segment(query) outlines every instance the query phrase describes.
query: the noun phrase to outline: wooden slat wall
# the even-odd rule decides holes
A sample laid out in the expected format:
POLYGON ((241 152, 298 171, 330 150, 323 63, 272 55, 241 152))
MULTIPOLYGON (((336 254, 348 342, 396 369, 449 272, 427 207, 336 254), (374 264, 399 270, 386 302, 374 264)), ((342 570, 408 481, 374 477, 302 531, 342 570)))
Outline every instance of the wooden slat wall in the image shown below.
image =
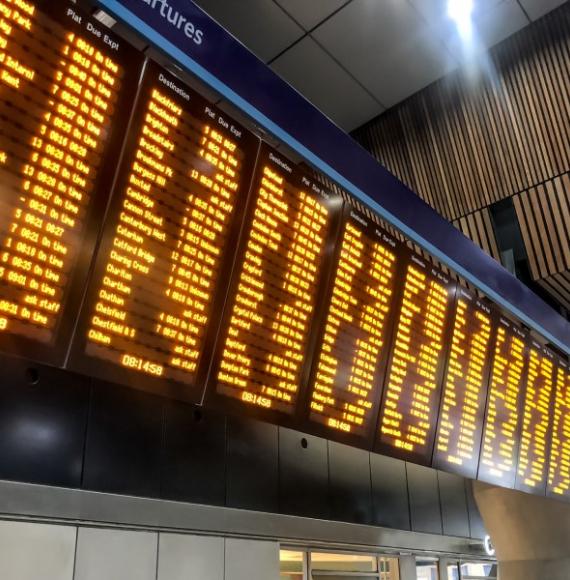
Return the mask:
POLYGON ((570 174, 562 176, 513 197, 513 201, 530 264, 532 276, 536 281, 565 271, 570 268, 570 174))
POLYGON ((487 207, 455 220, 453 223, 458 229, 483 249, 488 254, 495 259, 500 262, 500 253, 492 223, 490 213, 487 207))
POLYGON ((512 197, 529 261, 532 277, 570 311, 570 174, 566 174, 512 197))
MULTIPOLYGON (((381 117, 355 132, 354 136, 385 166, 450 221, 460 220, 500 200, 530 189, 570 171, 570 2, 491 50, 487 64, 474 83, 468 71, 460 70, 440 80, 381 117)), ((473 230, 462 221, 461 229, 473 230)))
POLYGON ((549 294, 557 299, 559 303, 565 307, 567 311, 570 311, 570 272, 566 271, 549 277, 549 278, 537 281, 549 294))

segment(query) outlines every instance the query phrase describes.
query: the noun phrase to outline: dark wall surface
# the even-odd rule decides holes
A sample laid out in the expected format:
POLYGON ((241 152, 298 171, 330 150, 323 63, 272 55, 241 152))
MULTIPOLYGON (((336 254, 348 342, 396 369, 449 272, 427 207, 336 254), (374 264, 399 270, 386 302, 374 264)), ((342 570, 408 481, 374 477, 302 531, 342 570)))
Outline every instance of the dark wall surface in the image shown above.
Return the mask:
POLYGON ((471 482, 433 470, 261 422, 215 414, 202 409, 55 369, 31 364, 26 361, 2 356, 0 388, 0 479, 11 480, 231 507, 466 537, 482 538, 485 532, 471 495, 471 482))

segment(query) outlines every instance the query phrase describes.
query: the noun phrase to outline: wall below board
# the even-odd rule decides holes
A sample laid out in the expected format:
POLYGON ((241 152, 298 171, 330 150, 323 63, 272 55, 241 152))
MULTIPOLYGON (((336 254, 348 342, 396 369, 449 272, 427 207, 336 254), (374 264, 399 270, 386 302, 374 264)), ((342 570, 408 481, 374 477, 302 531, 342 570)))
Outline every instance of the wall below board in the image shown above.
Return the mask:
POLYGON ((48 367, 33 365, 21 359, 1 357, 0 406, 0 479, 62 487, 314 518, 449 536, 483 539, 485 531, 471 491, 471 482, 460 477, 375 454, 269 424, 211 413, 202 409, 48 367))

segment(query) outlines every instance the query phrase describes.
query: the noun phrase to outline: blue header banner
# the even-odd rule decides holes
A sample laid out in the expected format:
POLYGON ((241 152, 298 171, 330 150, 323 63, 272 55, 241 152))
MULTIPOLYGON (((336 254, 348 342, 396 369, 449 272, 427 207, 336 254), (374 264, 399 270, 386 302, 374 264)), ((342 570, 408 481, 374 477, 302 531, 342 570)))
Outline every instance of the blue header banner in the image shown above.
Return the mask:
POLYGON ((383 218, 477 287, 493 300, 570 355, 570 324, 529 289, 454 227, 380 165, 362 148, 206 14, 189 0, 98 0, 99 4, 115 16, 134 28, 180 65, 192 72, 253 119, 255 123, 281 140, 383 218))

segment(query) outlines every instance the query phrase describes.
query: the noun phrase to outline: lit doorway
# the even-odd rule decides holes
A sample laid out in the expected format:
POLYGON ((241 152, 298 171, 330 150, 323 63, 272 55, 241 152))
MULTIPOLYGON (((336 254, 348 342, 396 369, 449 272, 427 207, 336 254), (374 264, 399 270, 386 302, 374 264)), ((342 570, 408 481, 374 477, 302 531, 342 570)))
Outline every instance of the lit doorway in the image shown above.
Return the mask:
POLYGON ((396 580, 400 579, 398 558, 382 555, 363 554, 340 552, 281 550, 280 556, 281 564, 280 576, 281 580, 396 580))

